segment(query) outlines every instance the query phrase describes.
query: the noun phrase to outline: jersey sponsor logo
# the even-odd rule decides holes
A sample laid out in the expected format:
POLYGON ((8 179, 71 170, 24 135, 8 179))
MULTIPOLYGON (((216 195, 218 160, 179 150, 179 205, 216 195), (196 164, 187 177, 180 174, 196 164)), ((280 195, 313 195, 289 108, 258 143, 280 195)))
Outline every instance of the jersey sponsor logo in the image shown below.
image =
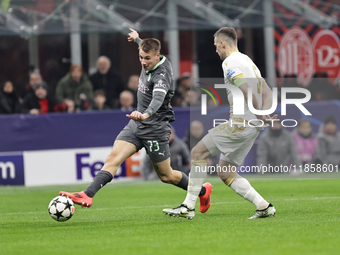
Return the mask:
POLYGON ((227 69, 227 73, 226 74, 229 79, 233 78, 232 77, 235 73, 236 72, 230 69, 227 69))
POLYGON ((140 80, 142 79, 139 79, 138 90, 144 94, 147 92, 145 91, 149 91, 149 88, 140 80))
POLYGON ((159 88, 166 88, 166 84, 162 81, 164 80, 159 80, 155 85, 155 89, 156 87, 159 88))

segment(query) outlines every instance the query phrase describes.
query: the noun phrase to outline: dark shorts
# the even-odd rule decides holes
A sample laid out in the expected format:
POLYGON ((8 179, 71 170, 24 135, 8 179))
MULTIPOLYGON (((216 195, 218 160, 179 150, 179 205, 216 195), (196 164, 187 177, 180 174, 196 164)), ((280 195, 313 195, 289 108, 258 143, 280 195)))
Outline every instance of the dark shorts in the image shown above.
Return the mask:
POLYGON ((129 122, 119 134, 116 138, 116 141, 120 140, 125 141, 132 143, 136 146, 138 151, 144 147, 146 150, 152 162, 156 163, 164 161, 170 157, 169 142, 170 135, 171 131, 170 124, 166 122, 161 123, 155 128, 150 127, 148 128, 144 126, 142 129, 138 127, 136 121, 130 120, 129 122))

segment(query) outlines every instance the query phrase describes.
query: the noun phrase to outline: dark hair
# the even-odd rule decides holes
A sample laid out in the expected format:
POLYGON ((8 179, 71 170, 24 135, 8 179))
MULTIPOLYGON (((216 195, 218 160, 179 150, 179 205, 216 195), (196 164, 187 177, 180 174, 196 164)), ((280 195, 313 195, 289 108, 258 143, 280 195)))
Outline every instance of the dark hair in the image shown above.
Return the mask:
POLYGON ((331 115, 329 115, 324 121, 324 123, 325 125, 329 123, 333 123, 333 124, 337 125, 335 118, 331 115))
POLYGON ((94 91, 94 96, 92 97, 96 97, 100 95, 106 97, 105 95, 105 91, 103 89, 99 89, 94 91))
POLYGON ((154 38, 146 38, 141 41, 139 45, 139 49, 141 49, 145 52, 148 53, 152 50, 157 54, 159 51, 160 53, 161 45, 161 44, 159 40, 154 38))
POLYGON ((237 44, 237 35, 235 29, 230 27, 221 27, 214 35, 214 37, 218 37, 232 46, 237 44))

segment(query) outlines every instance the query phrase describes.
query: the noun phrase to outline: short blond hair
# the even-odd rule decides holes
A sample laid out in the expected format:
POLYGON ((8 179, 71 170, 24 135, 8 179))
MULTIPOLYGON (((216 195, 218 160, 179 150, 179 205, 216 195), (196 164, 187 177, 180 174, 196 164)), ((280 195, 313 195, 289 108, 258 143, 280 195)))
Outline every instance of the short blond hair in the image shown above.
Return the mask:
POLYGON ((221 27, 214 35, 214 37, 219 38, 219 40, 221 40, 225 42, 230 46, 234 46, 237 45, 237 34, 234 28, 228 27, 221 27))

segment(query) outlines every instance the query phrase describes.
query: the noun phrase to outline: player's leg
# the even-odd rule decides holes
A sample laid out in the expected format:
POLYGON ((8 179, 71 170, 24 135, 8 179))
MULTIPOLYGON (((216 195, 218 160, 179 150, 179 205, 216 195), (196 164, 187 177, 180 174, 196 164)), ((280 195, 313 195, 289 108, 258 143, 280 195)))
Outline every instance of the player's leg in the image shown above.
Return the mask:
POLYGON ((255 205, 257 209, 257 213, 249 219, 263 217, 267 217, 275 214, 275 208, 262 197, 251 185, 248 180, 239 175, 236 171, 237 165, 229 162, 223 159, 223 155, 222 154, 219 162, 219 166, 220 166, 218 174, 222 181, 239 195, 245 199, 249 201, 255 205))
POLYGON ((63 195, 70 197, 74 203, 79 204, 86 207, 90 207, 92 204, 92 198, 98 191, 100 189, 112 180, 122 162, 129 157, 143 146, 142 142, 135 136, 137 124, 133 121, 130 121, 125 127, 118 135, 114 144, 112 150, 106 160, 105 164, 85 190, 81 192, 71 193, 66 192, 62 191, 58 194, 63 195))
POLYGON ((269 204, 251 185, 248 180, 239 175, 236 171, 237 165, 226 161, 220 158, 219 164, 220 168, 218 174, 222 181, 239 195, 254 204, 258 210, 261 210, 267 208, 269 204))
MULTIPOLYGON (((184 173, 177 170, 173 170, 170 165, 170 157, 166 160, 161 162, 155 163, 154 161, 153 164, 154 168, 161 181, 167 183, 172 184, 185 190, 187 190, 190 185, 188 185, 188 176, 184 173)), ((184 206, 185 213, 184 211, 182 216, 191 219, 195 216, 195 210, 193 209, 189 209, 188 207, 184 206)), ((206 188, 201 186, 197 187, 198 191, 196 195, 196 200, 198 195, 203 196, 204 196, 209 193, 209 198, 211 193, 211 189, 207 190, 206 188)), ((165 209, 163 210, 166 214, 173 215, 171 212, 176 209, 165 209)), ((179 208, 183 206, 180 206, 177 211, 183 208, 179 208)), ((209 207, 210 205, 210 199, 209 200, 209 207)))
POLYGON ((192 159, 191 164, 191 168, 189 176, 188 185, 187 195, 183 203, 179 206, 175 208, 167 209, 162 209, 165 213, 172 216, 183 217, 191 219, 195 216, 195 206, 198 196, 200 199, 200 211, 203 213, 207 211, 210 206, 212 186, 209 182, 204 184, 203 183, 206 177, 206 171, 207 163, 205 159, 211 154, 207 148, 202 140, 192 149, 191 155, 192 159))
POLYGON ((186 181, 184 180, 182 181, 184 173, 180 172, 182 171, 173 170, 170 165, 170 158, 167 158, 167 159, 161 162, 152 162, 153 167, 161 181, 165 183, 172 184, 181 188, 186 189, 185 185, 186 181))
MULTIPOLYGON (((164 161, 155 163, 156 162, 152 162, 154 168, 157 174, 161 181, 165 183, 172 184, 185 190, 187 190, 188 186, 188 176, 184 173, 180 171, 172 169, 170 165, 170 158, 169 158, 165 160, 164 161)), ((205 193, 205 188, 201 186, 200 188, 199 195, 204 195, 205 193)))
POLYGON ((105 164, 102 168, 93 179, 92 181, 85 190, 81 192, 71 193, 63 191, 59 191, 59 195, 63 195, 67 196, 72 199, 74 203, 78 204, 85 207, 91 207, 92 203, 93 196, 103 187, 112 180, 118 169, 121 164, 129 157, 134 154, 137 150, 136 146, 132 143, 124 141, 119 140, 115 142, 113 148, 106 160, 105 164))
POLYGON ((97 174, 89 185, 84 191, 89 197, 93 197, 98 191, 100 189, 112 180, 118 169, 123 162, 137 151, 136 145, 132 143, 125 141, 120 140, 116 140, 111 151, 106 160, 104 165, 101 170, 97 174))
POLYGON ((207 163, 206 158, 211 155, 207 147, 201 139, 197 144, 191 151, 191 166, 189 176, 189 183, 186 197, 183 203, 185 205, 190 209, 194 209, 198 196, 200 196, 200 211, 203 213, 209 209, 210 205, 210 198, 212 187, 211 183, 202 184, 206 178, 207 172, 207 163), (202 185, 208 190, 208 193, 202 195, 200 192, 202 185))
POLYGON ((227 136, 227 139, 219 146, 223 146, 227 148, 220 157, 219 168, 219 175, 226 185, 230 187, 238 194, 255 205, 257 209, 257 213, 252 217, 257 218, 260 216, 266 217, 275 214, 275 208, 264 199, 250 184, 247 180, 239 175, 236 171, 236 167, 242 163, 252 147, 256 138, 258 137, 259 132, 256 128, 248 126, 245 128, 240 128, 236 125, 233 125, 231 135, 227 136), (267 212, 269 214, 266 216, 267 212))

